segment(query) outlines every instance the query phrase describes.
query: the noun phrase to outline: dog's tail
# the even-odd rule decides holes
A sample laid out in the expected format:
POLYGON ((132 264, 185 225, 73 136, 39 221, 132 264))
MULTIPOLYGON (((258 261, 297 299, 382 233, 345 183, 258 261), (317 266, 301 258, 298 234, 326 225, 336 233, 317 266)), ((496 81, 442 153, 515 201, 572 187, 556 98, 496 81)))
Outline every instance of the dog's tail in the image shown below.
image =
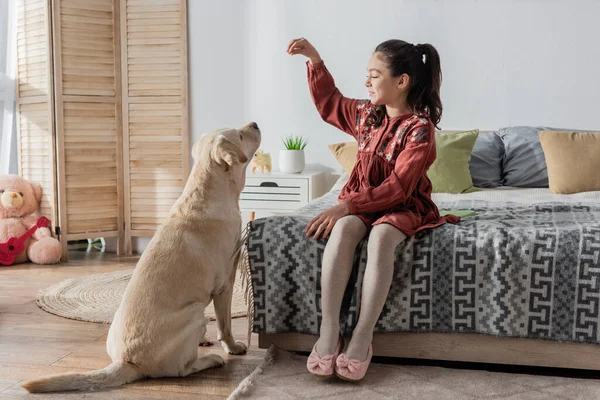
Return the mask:
POLYGON ((97 390, 112 387, 116 387, 140 379, 144 376, 136 365, 126 362, 119 362, 111 364, 103 369, 82 373, 69 373, 54 375, 26 382, 21 386, 31 393, 52 392, 62 391, 85 390, 97 390))

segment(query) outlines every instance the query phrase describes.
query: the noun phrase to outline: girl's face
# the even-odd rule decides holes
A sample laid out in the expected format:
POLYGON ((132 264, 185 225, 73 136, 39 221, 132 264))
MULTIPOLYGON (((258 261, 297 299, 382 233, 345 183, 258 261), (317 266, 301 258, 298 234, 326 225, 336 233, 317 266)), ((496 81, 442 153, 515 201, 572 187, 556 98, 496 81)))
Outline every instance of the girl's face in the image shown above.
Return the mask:
POLYGON ((365 85, 368 90, 371 102, 375 105, 394 105, 404 98, 407 92, 409 82, 409 78, 407 74, 403 74, 398 77, 392 77, 389 69, 381 57, 379 53, 374 53, 367 65, 367 78, 365 85))

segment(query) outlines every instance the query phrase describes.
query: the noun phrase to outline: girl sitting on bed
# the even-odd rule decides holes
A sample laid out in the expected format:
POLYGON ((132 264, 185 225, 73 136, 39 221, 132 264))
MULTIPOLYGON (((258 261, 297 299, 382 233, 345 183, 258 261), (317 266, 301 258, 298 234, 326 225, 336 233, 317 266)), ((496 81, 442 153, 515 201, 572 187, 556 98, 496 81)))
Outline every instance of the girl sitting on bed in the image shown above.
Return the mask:
POLYGON ((384 305, 393 277, 395 248, 408 237, 422 230, 439 226, 447 222, 457 223, 460 218, 450 215, 441 217, 431 197, 432 185, 425 173, 436 158, 435 131, 443 110, 440 98, 441 73, 439 54, 431 44, 414 45, 400 40, 385 41, 377 47, 367 66, 368 75, 365 83, 371 100, 348 99, 340 93, 319 54, 308 40, 303 38, 290 41, 287 51, 290 55, 301 54, 308 58, 307 64, 308 80, 312 98, 321 117, 330 124, 353 136, 358 142, 357 159, 348 181, 339 195, 339 204, 321 213, 307 225, 306 234, 316 239, 329 236, 323 255, 321 293, 322 320, 319 339, 315 345, 308 360, 307 367, 312 374, 323 376, 335 375, 346 380, 357 381, 364 377, 372 356, 372 341, 374 328, 384 305), (362 295, 359 319, 344 353, 339 327, 339 316, 343 296, 351 272, 356 246, 369 233, 367 264, 362 285, 362 295))

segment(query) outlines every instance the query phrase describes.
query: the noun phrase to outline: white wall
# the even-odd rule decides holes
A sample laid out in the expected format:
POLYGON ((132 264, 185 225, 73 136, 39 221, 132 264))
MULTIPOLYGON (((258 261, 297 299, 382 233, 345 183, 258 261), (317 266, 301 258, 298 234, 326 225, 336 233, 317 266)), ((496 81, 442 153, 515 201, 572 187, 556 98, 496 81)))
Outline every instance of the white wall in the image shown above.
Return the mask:
POLYGON ((321 121, 312 104, 307 87, 304 61, 300 56, 290 57, 284 52, 290 38, 305 36, 317 47, 343 93, 348 96, 365 97, 364 81, 366 63, 378 43, 390 38, 399 38, 414 43, 432 43, 440 53, 443 73, 442 98, 444 105, 442 129, 491 129, 520 124, 591 129, 600 129, 597 107, 600 103, 600 83, 597 72, 600 61, 597 24, 600 13, 600 1, 578 0, 576 4, 563 0, 480 1, 476 0, 373 0, 369 2, 354 0, 305 0, 301 1, 253 0, 247 10, 245 44, 249 52, 245 74, 246 90, 245 111, 248 119, 257 120, 264 133, 263 148, 273 153, 275 164, 281 144, 280 137, 290 133, 307 135, 311 142, 307 149, 307 161, 338 167, 325 145, 348 139, 345 135, 321 121))
POLYGON ((246 123, 245 81, 249 78, 245 73, 248 60, 244 40, 246 17, 244 5, 250 2, 233 0, 208 1, 200 0, 188 0, 188 49, 189 65, 191 136, 192 143, 199 139, 202 134, 211 130, 227 126, 236 127, 246 123))

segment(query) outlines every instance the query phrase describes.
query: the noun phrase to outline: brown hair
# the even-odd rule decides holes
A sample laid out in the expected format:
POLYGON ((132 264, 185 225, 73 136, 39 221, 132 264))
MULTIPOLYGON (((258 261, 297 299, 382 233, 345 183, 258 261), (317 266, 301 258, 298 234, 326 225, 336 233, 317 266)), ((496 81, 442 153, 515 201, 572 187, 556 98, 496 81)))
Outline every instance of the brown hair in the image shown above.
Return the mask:
MULTIPOLYGON (((426 113, 437 128, 440 121, 443 109, 440 94, 442 76, 439 53, 431 44, 422 44, 414 45, 401 40, 391 39, 380 44, 375 48, 375 53, 380 53, 384 61, 390 70, 394 78, 406 73, 410 78, 410 86, 407 98, 408 106, 415 112, 426 113)), ((374 108, 372 116, 368 119, 367 123, 378 126, 382 122, 386 112, 385 106, 379 105, 374 108)))

